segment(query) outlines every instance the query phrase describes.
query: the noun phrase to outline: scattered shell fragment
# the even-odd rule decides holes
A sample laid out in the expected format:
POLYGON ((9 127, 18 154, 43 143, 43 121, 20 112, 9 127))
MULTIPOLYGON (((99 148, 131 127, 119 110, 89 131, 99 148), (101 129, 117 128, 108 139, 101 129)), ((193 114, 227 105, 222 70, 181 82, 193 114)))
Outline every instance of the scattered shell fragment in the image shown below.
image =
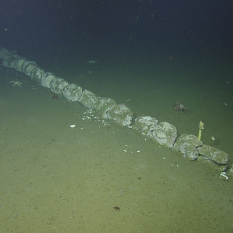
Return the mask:
POLYGON ((70 125, 69 127, 73 129, 74 127, 75 129, 76 125, 70 125))
POLYGON ((213 141, 216 140, 214 136, 211 137, 211 138, 213 141))
POLYGON ((224 180, 228 180, 229 178, 226 173, 227 172, 221 172, 219 176, 219 178, 224 180))

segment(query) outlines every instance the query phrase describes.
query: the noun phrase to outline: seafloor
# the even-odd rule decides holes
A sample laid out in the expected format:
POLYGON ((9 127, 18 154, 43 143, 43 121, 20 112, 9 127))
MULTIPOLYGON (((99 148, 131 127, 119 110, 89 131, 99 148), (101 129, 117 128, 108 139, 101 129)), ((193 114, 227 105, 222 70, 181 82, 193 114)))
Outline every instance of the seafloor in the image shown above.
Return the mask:
MULTIPOLYGON (((52 99, 53 93, 48 89, 42 87, 25 75, 14 70, 2 67, 0 74, 0 175, 1 179, 0 200, 0 232, 38 233, 85 232, 199 232, 233 232, 233 200, 232 177, 227 182, 218 178, 220 172, 208 166, 184 159, 181 155, 139 135, 133 130, 113 125, 104 128, 101 122, 81 120, 87 108, 77 103, 72 103, 63 98, 52 99), (11 85, 14 79, 23 83, 21 87, 11 85), (69 124, 75 124, 76 128, 70 129, 69 124), (114 210, 115 205, 121 210, 114 210)), ((133 110, 135 116, 148 115, 156 118, 160 121, 166 121, 176 126, 178 131, 178 137, 182 134, 197 134, 199 121, 205 122, 202 138, 204 143, 229 153, 229 165, 233 162, 232 152, 233 112, 232 89, 232 69, 225 64, 215 64, 192 59, 188 60, 174 57, 174 59, 150 57, 143 59, 141 55, 132 54, 120 65, 119 58, 109 55, 97 57, 98 63, 94 64, 85 63, 90 57, 86 56, 82 65, 77 66, 75 61, 66 65, 64 60, 48 56, 44 59, 34 58, 40 67, 57 75, 72 83, 76 83, 99 96, 112 98, 118 103, 124 103, 133 110), (175 112, 173 105, 176 101, 180 101, 192 111, 185 113, 175 112), (213 135, 216 140, 212 140, 213 135)))

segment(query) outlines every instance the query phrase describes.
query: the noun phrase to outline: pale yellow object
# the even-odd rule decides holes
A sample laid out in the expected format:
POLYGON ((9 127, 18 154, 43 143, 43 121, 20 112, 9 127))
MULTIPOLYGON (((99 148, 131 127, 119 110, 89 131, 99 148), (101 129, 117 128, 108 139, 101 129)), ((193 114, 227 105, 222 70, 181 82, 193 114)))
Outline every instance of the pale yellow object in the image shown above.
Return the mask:
POLYGON ((201 139, 202 130, 204 129, 204 123, 200 121, 199 126, 199 132, 198 137, 198 141, 202 140, 201 139))

